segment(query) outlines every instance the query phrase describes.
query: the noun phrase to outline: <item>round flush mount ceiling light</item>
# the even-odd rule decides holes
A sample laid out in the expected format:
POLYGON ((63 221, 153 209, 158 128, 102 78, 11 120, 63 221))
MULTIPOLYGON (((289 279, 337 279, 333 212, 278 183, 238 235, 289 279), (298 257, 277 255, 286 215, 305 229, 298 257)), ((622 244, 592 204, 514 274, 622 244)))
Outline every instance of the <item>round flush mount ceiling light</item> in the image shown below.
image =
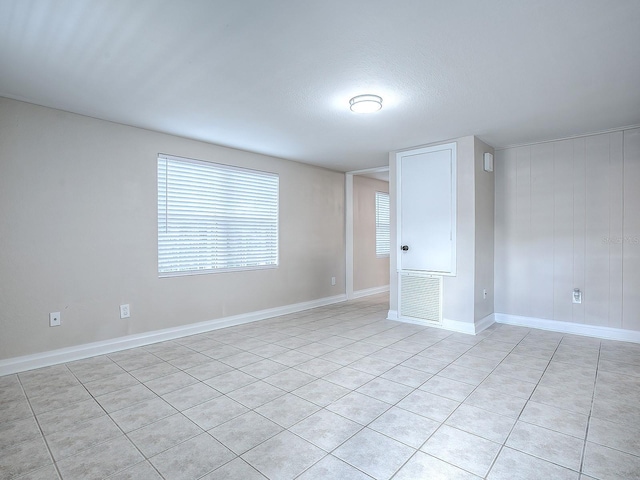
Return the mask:
POLYGON ((377 111, 382 108, 382 99, 380 96, 369 94, 364 94, 351 98, 349 102, 351 111, 358 113, 372 113, 377 111))

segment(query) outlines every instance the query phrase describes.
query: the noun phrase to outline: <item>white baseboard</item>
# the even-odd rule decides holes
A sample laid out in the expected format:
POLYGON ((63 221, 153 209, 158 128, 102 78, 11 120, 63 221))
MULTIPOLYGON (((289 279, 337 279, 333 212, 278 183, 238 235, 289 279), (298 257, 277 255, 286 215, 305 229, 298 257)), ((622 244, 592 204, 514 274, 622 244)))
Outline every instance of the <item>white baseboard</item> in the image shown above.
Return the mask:
POLYGON ((443 329, 466 334, 475 335, 476 332, 474 323, 458 321, 453 320, 444 318, 443 317, 442 326, 443 329))
POLYGON ((487 328, 495 322, 494 314, 491 314, 485 317, 475 324, 467 322, 462 322, 444 318, 441 324, 439 324, 417 320, 413 320, 409 318, 400 318, 398 314, 397 310, 389 310, 388 313, 387 319, 390 320, 400 321, 406 323, 418 324, 435 328, 439 328, 455 332, 474 335, 479 333, 487 328))
POLYGON ((359 298, 368 296, 373 295, 389 292, 389 285, 377 287, 355 291, 353 293, 353 298, 359 298))
POLYGON ((521 326, 559 332, 599 338, 623 341, 636 343, 640 343, 640 331, 636 331, 607 327, 583 324, 536 318, 497 313, 494 313, 496 323, 521 326))
MULTIPOLYGON (((529 317, 495 313, 485 317, 475 324, 447 319, 443 319, 442 325, 431 324, 427 326, 473 335, 478 334, 495 323, 514 325, 585 336, 636 343, 640 343, 640 331, 636 331, 607 327, 573 323, 529 317)), ((396 310, 390 310, 386 319, 427 325, 425 322, 413 321, 406 319, 400 319, 396 310)))
POLYGON ((176 327, 120 337, 104 341, 90 343, 29 355, 0 360, 0 376, 67 362, 73 361, 155 343, 174 339, 218 329, 253 322, 323 306, 346 301, 345 294, 305 302, 232 316, 176 327))

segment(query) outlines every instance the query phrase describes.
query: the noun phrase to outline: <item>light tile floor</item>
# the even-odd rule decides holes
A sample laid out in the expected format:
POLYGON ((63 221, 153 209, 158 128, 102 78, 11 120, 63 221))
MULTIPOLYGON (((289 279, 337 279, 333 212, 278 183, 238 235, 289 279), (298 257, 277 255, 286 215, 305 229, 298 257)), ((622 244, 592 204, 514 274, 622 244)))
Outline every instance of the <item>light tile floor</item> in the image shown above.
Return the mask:
POLYGON ((37 370, 0 377, 0 479, 265 479, 481 479, 639 479, 640 471, 640 345, 589 338, 497 324, 477 336, 385 320, 389 297, 381 295, 37 370))

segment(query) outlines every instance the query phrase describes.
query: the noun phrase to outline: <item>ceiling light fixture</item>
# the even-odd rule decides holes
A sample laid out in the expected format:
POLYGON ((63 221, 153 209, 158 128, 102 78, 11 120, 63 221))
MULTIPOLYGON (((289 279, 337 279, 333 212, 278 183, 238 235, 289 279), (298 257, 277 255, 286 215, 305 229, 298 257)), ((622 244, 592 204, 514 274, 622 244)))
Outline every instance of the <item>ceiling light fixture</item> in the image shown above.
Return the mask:
POLYGON ((372 113, 377 111, 382 108, 382 99, 380 96, 369 94, 364 94, 351 98, 349 102, 351 111, 358 113, 372 113))

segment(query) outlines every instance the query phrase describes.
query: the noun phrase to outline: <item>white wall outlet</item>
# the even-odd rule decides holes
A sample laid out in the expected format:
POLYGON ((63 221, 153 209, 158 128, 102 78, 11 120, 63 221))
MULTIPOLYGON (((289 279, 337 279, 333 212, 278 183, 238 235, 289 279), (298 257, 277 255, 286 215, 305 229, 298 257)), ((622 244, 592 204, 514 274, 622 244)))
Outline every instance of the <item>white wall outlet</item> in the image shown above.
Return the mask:
POLYGON ((582 302, 582 294, 581 290, 576 288, 577 289, 574 289, 572 298, 574 304, 581 304, 582 302))
POLYGON ((120 318, 122 319, 131 317, 130 316, 130 308, 129 304, 123 304, 125 305, 120 305, 120 318))
POLYGON ((486 299, 487 299, 487 290, 485 289, 483 289, 483 298, 486 299))
POLYGON ((61 313, 59 312, 51 312, 49 315, 50 327, 60 326, 61 324, 61 313))
POLYGON ((331 277, 331 285, 334 286, 336 285, 336 277, 331 277))

